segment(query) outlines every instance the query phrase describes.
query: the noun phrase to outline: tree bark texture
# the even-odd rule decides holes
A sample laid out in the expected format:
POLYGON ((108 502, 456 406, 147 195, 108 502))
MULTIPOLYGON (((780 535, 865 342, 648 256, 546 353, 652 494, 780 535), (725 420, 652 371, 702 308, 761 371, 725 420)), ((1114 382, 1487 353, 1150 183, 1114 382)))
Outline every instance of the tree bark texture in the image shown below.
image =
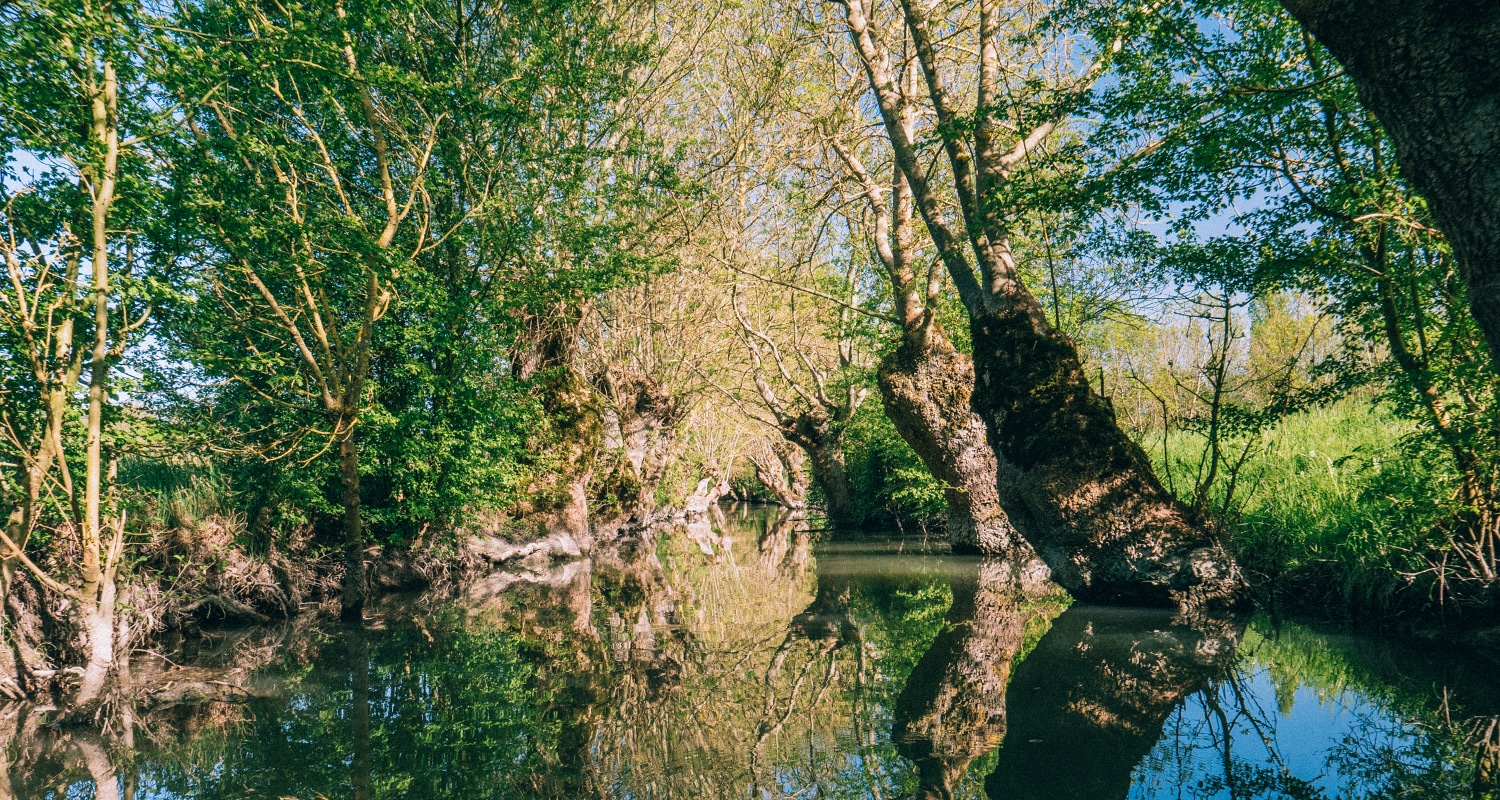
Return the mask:
POLYGON ((946 617, 947 624, 916 665, 896 702, 892 738, 900 754, 916 763, 919 779, 918 797, 947 800, 973 760, 994 750, 1006 735, 1006 690, 1015 657, 1023 643, 1026 627, 1046 606, 1027 607, 1027 602, 1058 591, 1046 581, 1047 568, 1035 556, 986 561, 952 577, 953 602, 946 617))
POLYGON ((523 319, 530 329, 529 345, 513 355, 515 376, 522 380, 536 380, 538 394, 549 423, 549 434, 536 445, 547 449, 555 462, 531 488, 525 508, 528 514, 534 513, 545 534, 563 534, 571 538, 581 551, 588 552, 594 543, 590 521, 590 489, 605 431, 600 399, 594 389, 576 368, 579 359, 577 349, 582 311, 577 307, 561 306, 542 314, 528 313, 523 319))
POLYGON ((589 516, 589 485, 593 475, 602 434, 602 420, 598 401, 582 378, 570 370, 565 370, 548 383, 544 405, 552 418, 557 438, 554 451, 563 467, 548 497, 542 497, 544 511, 550 511, 552 532, 567 533, 585 552, 592 546, 593 539, 589 516))
POLYGON ((1339 61, 1355 85, 1364 104, 1376 115, 1396 146, 1398 162, 1415 189, 1427 199, 1435 222, 1450 242, 1467 285, 1470 306, 1494 353, 1500 353, 1500 45, 1500 5, 1488 0, 1278 0, 1339 61))
POLYGON ((770 442, 766 453, 752 453, 749 457, 755 469, 756 478, 775 496, 777 504, 787 509, 800 510, 806 507, 809 478, 804 468, 805 452, 800 448, 782 438, 770 442))
MULTIPOLYGON (((997 459, 997 491, 1012 524, 1048 563, 1056 580, 1079 598, 1098 601, 1202 608, 1243 603, 1245 588, 1235 562, 1158 482, 1145 455, 1120 428, 1108 403, 1090 391, 1074 344, 1052 325, 1024 282, 1011 241, 1012 212, 1001 190, 1031 151, 1054 132, 1066 116, 1050 117, 1013 140, 996 113, 978 113, 971 124, 962 117, 939 56, 941 21, 933 22, 924 3, 902 2, 900 12, 935 117, 948 171, 932 168, 905 122, 904 111, 916 90, 901 79, 882 33, 867 15, 873 6, 842 0, 847 31, 866 72, 897 165, 911 189, 913 202, 967 311, 971 327, 976 378, 972 405, 984 421, 997 459), (936 181, 944 181, 957 196, 962 226, 952 220, 936 181)), ((981 3, 975 106, 981 109, 1001 108, 1000 11, 995 3, 981 3)), ((1090 86, 1103 67, 1101 61, 1073 80, 1075 86, 1090 86)))
POLYGON ((1015 307, 1003 312, 980 307, 971 314, 976 373, 974 407, 984 421, 999 463, 998 486, 1011 521, 1053 570, 1053 578, 1080 599, 1097 602, 1201 608, 1238 606, 1244 599, 1244 585, 1233 559, 1159 482, 1145 453, 1118 425, 1110 403, 1091 390, 1071 340, 1015 307))
POLYGON ((645 522, 656 507, 656 493, 675 455, 678 429, 689 409, 687 405, 649 377, 635 376, 616 381, 607 376, 599 389, 610 401, 603 411, 604 449, 615 451, 616 457, 608 475, 600 483, 601 493, 611 495, 623 511, 645 522))
POLYGON ((1203 690, 1232 667, 1243 626, 1231 623, 1200 629, 1173 623, 1168 613, 1076 606, 1061 614, 1012 675, 1006 694, 1007 733, 993 773, 985 780, 988 795, 1000 800, 1122 800, 1128 796, 1132 771, 1160 740, 1165 722, 1186 697, 1203 690))
POLYGON ((365 539, 360 507, 361 502, 358 447, 352 423, 346 423, 347 427, 339 442, 341 483, 343 496, 343 525, 345 537, 345 573, 342 589, 340 617, 347 621, 358 621, 362 619, 368 591, 365 563, 365 539))
POLYGON ((808 463, 813 479, 822 492, 829 524, 836 529, 856 528, 860 521, 856 505, 853 484, 848 476, 841 435, 809 440, 810 444, 805 446, 808 457, 808 463))
POLYGON ((973 361, 942 339, 931 338, 927 348, 907 339, 879 364, 878 377, 885 413, 904 440, 910 445, 935 478, 943 482, 948 508, 948 536, 954 552, 999 555, 1031 553, 1031 549, 1011 523, 1001 505, 997 481, 997 461, 986 435, 984 420, 971 407, 974 379, 973 361))

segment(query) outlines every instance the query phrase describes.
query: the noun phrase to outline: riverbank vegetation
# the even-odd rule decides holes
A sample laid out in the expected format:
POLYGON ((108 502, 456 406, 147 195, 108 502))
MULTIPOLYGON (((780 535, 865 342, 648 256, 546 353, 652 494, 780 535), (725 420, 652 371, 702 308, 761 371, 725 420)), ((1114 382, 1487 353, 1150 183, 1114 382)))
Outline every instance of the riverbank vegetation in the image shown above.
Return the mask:
POLYGON ((0 255, 0 493, 4 499, 0 692, 17 696, 73 687, 88 708, 123 654, 169 628, 293 616, 324 600, 357 621, 371 591, 454 581, 496 561, 576 557, 605 539, 673 517, 708 518, 729 495, 820 513, 833 536, 889 527, 985 555, 1040 558, 1075 597, 1213 614, 1257 602, 1274 611, 1483 623, 1495 609, 1500 380, 1455 246, 1353 80, 1297 21, 1268 0, 1198 0, 1130 8, 1081 0, 1051 3, 477 3, 214 0, 173 5, 27 0, 0 8, 0 255))

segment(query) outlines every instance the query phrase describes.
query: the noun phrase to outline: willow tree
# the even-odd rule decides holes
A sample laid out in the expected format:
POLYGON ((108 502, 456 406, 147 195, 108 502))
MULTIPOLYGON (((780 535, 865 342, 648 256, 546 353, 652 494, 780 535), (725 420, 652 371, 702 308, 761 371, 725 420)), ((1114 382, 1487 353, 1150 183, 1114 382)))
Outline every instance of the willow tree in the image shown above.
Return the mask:
MULTIPOLYGON (((887 184, 882 186, 856 149, 860 141, 846 142, 847 134, 829 132, 828 145, 836 154, 864 207, 866 237, 888 284, 898 334, 895 348, 880 361, 877 376, 886 416, 943 486, 948 508, 948 538, 955 551, 1005 555, 1029 550, 1000 504, 995 453, 987 440, 984 422, 970 405, 975 381, 972 358, 956 348, 942 323, 941 310, 947 287, 939 260, 922 258, 922 242, 916 237, 912 192, 904 175, 892 163, 887 184), (922 260, 930 262, 924 276, 922 260)), ((909 107, 901 124, 909 136, 914 134, 914 118, 909 107)))
POLYGON ((189 245, 205 265, 194 306, 178 317, 173 329, 191 348, 207 374, 239 386, 283 413, 284 439, 267 446, 272 457, 293 455, 304 438, 322 443, 299 456, 308 461, 331 449, 338 452, 346 556, 342 604, 344 617, 359 619, 365 600, 365 533, 360 506, 359 428, 365 409, 375 328, 395 300, 394 282, 422 248, 430 245, 424 184, 439 125, 448 113, 436 81, 421 75, 430 41, 415 19, 416 5, 331 6, 307 9, 229 1, 190 8, 181 22, 177 92, 210 98, 192 110, 176 183, 196 234, 189 245))
POLYGON ((843 0, 838 28, 847 34, 866 78, 871 101, 919 215, 969 315, 976 376, 973 404, 983 419, 998 461, 998 488, 1009 519, 1051 567, 1057 580, 1080 598, 1195 606, 1238 603, 1244 586, 1232 558, 1159 482, 1144 451, 1122 431, 1108 402, 1090 387, 1074 342, 1057 329, 1025 281, 1013 235, 1027 214, 1012 187, 1064 125, 1121 45, 1119 38, 1105 38, 1092 59, 1080 59, 1074 43, 1041 36, 1034 6, 990 0, 976 4, 904 0, 897 6, 860 0, 843 0), (914 132, 905 125, 905 109, 916 104, 924 123, 914 132), (921 80, 904 82, 905 55, 921 80))
MULTIPOLYGON (((1 539, 0 595, 8 595, 15 570, 23 565, 42 586, 65 599, 79 636, 75 646, 85 665, 77 701, 85 706, 99 697, 115 659, 117 573, 124 544, 124 518, 112 505, 106 443, 112 374, 131 332, 145 320, 130 273, 136 259, 119 207, 137 209, 151 192, 142 178, 141 142, 152 133, 155 116, 145 104, 141 24, 133 3, 55 3, 39 1, 8 5, 0 13, 0 73, 0 145, 7 151, 0 197, 0 252, 5 259, 6 282, 0 293, 0 341, 11 359, 0 371, 0 435, 7 455, 2 488, 10 510, 1 539), (42 524, 52 528, 54 542, 71 555, 44 570, 28 553, 32 535, 42 524), (80 437, 71 422, 81 393, 87 393, 80 437), (80 459, 84 468, 80 486, 72 471, 80 459), (23 172, 14 168, 23 157, 34 165, 23 172)), ((32 665, 24 655, 16 668, 23 681, 32 665)))

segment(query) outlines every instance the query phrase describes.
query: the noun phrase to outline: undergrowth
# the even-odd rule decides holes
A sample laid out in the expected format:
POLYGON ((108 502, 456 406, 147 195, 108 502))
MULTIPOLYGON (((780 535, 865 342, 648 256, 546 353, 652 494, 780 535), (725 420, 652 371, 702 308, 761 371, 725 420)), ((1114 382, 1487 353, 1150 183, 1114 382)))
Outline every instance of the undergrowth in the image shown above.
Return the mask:
MULTIPOLYGON (((1252 439, 1230 443, 1237 455, 1248 442, 1250 453, 1236 476, 1223 476, 1214 484, 1210 512, 1239 559, 1263 604, 1271 610, 1382 618, 1416 612, 1460 613, 1485 599, 1456 585, 1443 567, 1443 554, 1451 547, 1450 530, 1460 510, 1453 501, 1458 480, 1441 454, 1423 450, 1413 425, 1368 400, 1350 399, 1291 415, 1252 439)), ((1165 484, 1189 503, 1205 442, 1199 433, 1174 431, 1163 440, 1160 434, 1142 436, 1165 484)))

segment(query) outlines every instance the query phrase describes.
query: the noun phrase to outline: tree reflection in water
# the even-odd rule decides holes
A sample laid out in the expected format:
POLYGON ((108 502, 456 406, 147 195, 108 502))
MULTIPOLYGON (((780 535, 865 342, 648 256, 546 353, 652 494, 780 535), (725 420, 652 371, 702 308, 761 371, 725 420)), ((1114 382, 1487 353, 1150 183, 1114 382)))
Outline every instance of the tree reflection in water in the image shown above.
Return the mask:
POLYGON ((623 535, 577 563, 522 566, 467 584, 461 597, 391 600, 360 628, 307 618, 287 628, 209 634, 177 659, 203 664, 196 686, 225 677, 258 695, 251 702, 201 702, 177 688, 114 706, 100 729, 54 727, 44 709, 0 705, 0 800, 98 797, 212 800, 251 797, 483 800, 487 798, 982 798, 1432 798, 1491 798, 1500 759, 1500 686, 1489 669, 1459 669, 1460 659, 1357 637, 1326 637, 1295 625, 1203 628, 1177 624, 1165 613, 1071 607, 1027 565, 913 553, 909 542, 822 542, 801 516, 751 512, 711 533, 687 529, 623 535))
POLYGON ((1047 580, 1047 568, 1037 559, 1015 559, 963 564, 950 578, 953 600, 945 618, 945 627, 913 669, 896 703, 892 738, 899 753, 916 764, 920 797, 950 799, 972 760, 992 752, 1007 734, 1006 690, 1013 663, 1027 641, 1027 633, 1042 629, 1061 607, 1062 593, 1047 580))
POLYGON ((1204 628, 1175 624, 1171 612, 1076 606, 1061 614, 1038 644, 1013 673, 1007 696, 1008 731, 994 771, 986 781, 986 789, 994 800, 1076 799, 1109 800, 1128 797, 1133 772, 1161 737, 1166 720, 1187 696, 1207 689, 1213 679, 1225 676, 1233 665, 1241 627, 1230 623, 1204 628))

